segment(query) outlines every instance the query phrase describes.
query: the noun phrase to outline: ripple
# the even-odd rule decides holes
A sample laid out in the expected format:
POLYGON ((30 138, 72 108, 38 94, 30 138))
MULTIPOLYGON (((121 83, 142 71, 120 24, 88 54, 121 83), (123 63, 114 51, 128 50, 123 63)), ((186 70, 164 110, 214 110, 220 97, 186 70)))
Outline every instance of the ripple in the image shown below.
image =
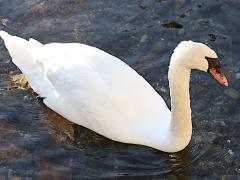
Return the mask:
POLYGON ((36 96, 22 78, 14 75, 21 73, 12 62, 1 40, 0 67, 0 151, 0 178, 7 179, 28 179, 37 178, 41 179, 66 178, 79 179, 102 178, 115 179, 119 178, 134 179, 160 179, 168 176, 176 179, 193 178, 199 176, 203 179, 212 178, 226 178, 222 175, 239 175, 240 160, 239 131, 240 124, 239 113, 240 109, 239 98, 240 87, 238 75, 239 57, 238 45, 240 41, 239 31, 240 3, 236 1, 208 1, 204 0, 194 1, 156 0, 140 1, 107 1, 103 0, 93 1, 58 0, 46 1, 21 1, 13 0, 11 1, 0 1, 0 28, 20 36, 36 38, 42 42, 81 42, 98 47, 122 59, 132 66, 154 86, 158 93, 170 104, 167 73, 170 55, 178 42, 190 39, 208 43, 219 52, 225 66, 234 67, 235 71, 229 73, 231 84, 229 89, 224 89, 207 75, 193 72, 191 82, 191 99, 193 122, 193 135, 189 146, 181 152, 168 154, 144 146, 124 144, 112 141, 80 126, 71 123, 45 106, 36 96))

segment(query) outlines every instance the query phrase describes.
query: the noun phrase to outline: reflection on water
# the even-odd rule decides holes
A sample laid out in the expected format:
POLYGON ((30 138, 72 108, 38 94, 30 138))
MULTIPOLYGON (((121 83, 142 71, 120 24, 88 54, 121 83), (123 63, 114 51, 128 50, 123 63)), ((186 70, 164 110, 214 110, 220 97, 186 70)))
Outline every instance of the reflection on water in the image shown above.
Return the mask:
POLYGON ((179 41, 190 39, 206 43, 216 49, 221 59, 230 82, 230 87, 226 89, 220 86, 206 74, 199 72, 192 72, 191 87, 193 126, 193 137, 189 146, 184 150, 178 153, 168 154, 146 147, 119 143, 109 140, 87 129, 71 123, 46 107, 37 96, 27 85, 17 68, 11 63, 10 58, 1 41, 0 46, 0 74, 1 78, 0 85, 0 179, 13 178, 65 179, 92 178, 104 177, 109 178, 117 177, 146 178, 156 178, 166 176, 173 178, 182 178, 202 176, 208 177, 212 176, 225 178, 225 174, 235 176, 240 173, 240 147, 239 143, 240 121, 239 115, 240 109, 240 65, 238 49, 240 40, 238 35, 240 24, 239 14, 240 2, 224 0, 209 1, 203 0, 196 1, 178 0, 148 0, 134 1, 124 0, 120 1, 102 0, 95 1, 75 0, 53 0, 49 1, 43 0, 8 1, 0 0, 0 28, 17 35, 28 38, 33 37, 45 43, 54 41, 61 42, 80 42, 95 46, 121 58, 147 79, 170 106, 167 72, 170 54, 179 41))

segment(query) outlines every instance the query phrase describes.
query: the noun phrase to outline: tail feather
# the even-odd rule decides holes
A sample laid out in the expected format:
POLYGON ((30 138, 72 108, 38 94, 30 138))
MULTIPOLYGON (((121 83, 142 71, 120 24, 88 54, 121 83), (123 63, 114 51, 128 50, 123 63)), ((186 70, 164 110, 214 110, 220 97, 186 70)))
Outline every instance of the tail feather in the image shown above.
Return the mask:
POLYGON ((24 71, 24 67, 27 65, 28 66, 33 64, 30 62, 31 58, 32 55, 31 55, 29 42, 22 38, 21 38, 14 36, 9 35, 7 32, 1 31, 0 34, 1 37, 4 41, 6 47, 9 52, 9 53, 12 58, 13 63, 17 65, 20 69, 24 71))
POLYGON ((15 36, 13 36, 4 31, 0 31, 0 36, 4 41, 5 45, 8 50, 14 64, 17 65, 22 72, 26 77, 30 85, 36 93, 37 92, 41 97, 45 97, 47 86, 49 86, 44 77, 43 69, 41 68, 34 58, 32 53, 34 48, 38 48, 43 45, 39 42, 33 39, 31 39, 28 41, 22 38, 15 36))

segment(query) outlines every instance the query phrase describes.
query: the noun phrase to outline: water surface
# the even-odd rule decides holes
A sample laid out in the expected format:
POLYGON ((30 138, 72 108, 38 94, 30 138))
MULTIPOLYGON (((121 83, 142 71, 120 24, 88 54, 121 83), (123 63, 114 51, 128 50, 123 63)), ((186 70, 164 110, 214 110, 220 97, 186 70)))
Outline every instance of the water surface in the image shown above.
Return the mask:
POLYGON ((202 42, 207 44, 217 51, 220 57, 230 84, 229 89, 221 86, 207 74, 193 71, 191 81, 191 101, 193 121, 193 136, 189 146, 181 152, 170 154, 161 152, 147 147, 118 143, 107 139, 87 129, 71 123, 47 108, 27 86, 20 85, 15 76, 21 74, 17 67, 13 65, 2 41, 0 43, 0 74, 1 78, 0 85, 0 179, 14 178, 67 179, 92 178, 155 179, 161 177, 180 178, 208 176, 225 178, 230 177, 236 177, 240 172, 240 145, 239 141, 240 123, 240 60, 239 55, 240 35, 240 2, 236 0, 125 0, 118 1, 108 0, 47 0, 0 0, 0 28, 13 34, 26 38, 34 37, 43 43, 58 42, 80 42, 100 48, 120 58, 132 67, 146 79, 166 101, 170 107, 170 101, 167 74, 169 58, 176 44, 182 40, 193 40, 202 42))

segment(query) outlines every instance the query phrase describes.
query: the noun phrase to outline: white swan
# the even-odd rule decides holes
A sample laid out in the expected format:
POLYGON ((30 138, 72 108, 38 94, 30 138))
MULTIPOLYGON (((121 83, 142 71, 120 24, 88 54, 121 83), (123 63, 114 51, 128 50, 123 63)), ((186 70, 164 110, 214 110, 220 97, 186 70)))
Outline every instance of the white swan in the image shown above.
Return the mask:
POLYGON ((214 51, 204 44, 190 41, 184 41, 179 44, 172 55, 168 73, 171 99, 171 106, 172 112, 169 110, 161 96, 134 70, 119 59, 103 51, 93 47, 82 44, 72 43, 67 44, 53 43, 44 45, 32 38, 28 41, 18 37, 10 35, 4 31, 0 31, 0 35, 3 39, 13 61, 27 77, 27 79, 34 91, 38 93, 43 99, 44 104, 64 117, 77 124, 84 126, 112 140, 128 143, 139 144, 152 147, 167 152, 176 152, 185 148, 191 139, 192 129, 189 88, 189 84, 191 69, 198 69, 206 72, 210 72, 219 82, 227 86, 227 80, 220 70, 220 64, 217 56, 214 51))

